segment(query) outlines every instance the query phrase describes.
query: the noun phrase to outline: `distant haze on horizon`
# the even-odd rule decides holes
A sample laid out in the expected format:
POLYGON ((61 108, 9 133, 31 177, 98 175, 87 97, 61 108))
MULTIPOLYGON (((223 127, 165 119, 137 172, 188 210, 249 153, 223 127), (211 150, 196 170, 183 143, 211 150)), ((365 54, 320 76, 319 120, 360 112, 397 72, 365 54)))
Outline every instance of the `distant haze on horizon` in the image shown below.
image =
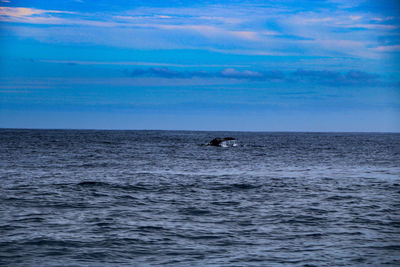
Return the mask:
POLYGON ((196 1, 131 1, 79 0, 57 1, 0 0, 0 128, 115 129, 128 129, 262 131, 395 132, 400 132, 400 1, 354 1, 336 0, 314 1, 210 1, 201 4, 196 1))

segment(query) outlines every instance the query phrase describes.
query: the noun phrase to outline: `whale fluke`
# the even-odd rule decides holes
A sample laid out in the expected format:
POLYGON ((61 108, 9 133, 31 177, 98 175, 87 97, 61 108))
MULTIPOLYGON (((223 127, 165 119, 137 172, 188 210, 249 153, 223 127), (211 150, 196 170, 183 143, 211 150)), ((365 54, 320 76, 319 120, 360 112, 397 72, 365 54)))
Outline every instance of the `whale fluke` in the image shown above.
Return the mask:
POLYGON ((223 138, 215 138, 208 143, 208 145, 213 146, 230 146, 228 145, 236 146, 236 139, 232 137, 227 137, 223 138))

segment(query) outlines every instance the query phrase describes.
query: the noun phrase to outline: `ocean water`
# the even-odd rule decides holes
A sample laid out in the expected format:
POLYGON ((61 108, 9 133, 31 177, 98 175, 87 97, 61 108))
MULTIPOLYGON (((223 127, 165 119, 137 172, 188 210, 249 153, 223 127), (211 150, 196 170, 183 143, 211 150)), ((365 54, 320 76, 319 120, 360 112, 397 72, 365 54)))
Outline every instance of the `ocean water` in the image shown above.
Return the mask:
POLYGON ((257 133, 235 132, 30 130, 1 129, 0 137, 0 265, 5 266, 288 266, 400 266, 400 134, 332 133, 257 133), (205 146, 212 138, 230 136, 238 138, 238 146, 225 148, 205 146))

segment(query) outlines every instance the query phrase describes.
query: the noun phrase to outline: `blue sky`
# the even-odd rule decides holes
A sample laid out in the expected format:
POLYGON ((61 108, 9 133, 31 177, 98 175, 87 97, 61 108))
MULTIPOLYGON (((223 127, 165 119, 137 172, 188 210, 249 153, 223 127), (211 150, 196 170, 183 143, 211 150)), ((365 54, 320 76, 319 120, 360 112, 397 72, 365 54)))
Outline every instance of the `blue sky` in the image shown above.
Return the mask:
POLYGON ((83 0, 57 1, 0 0, 0 127, 35 128, 156 129, 271 131, 400 131, 400 4, 396 1, 350 1, 338 0, 316 1, 172 1, 83 0))

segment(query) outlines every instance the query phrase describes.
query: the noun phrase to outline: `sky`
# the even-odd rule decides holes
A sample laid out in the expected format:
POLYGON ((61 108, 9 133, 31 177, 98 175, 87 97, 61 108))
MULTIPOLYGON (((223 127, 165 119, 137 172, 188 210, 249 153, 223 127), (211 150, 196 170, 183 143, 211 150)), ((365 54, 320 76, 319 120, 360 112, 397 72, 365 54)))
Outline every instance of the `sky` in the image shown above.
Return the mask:
POLYGON ((271 131, 400 132, 400 2, 396 0, 369 1, 325 0, 228 1, 150 0, 146 1, 110 0, 62 0, 58 1, 38 0, 0 0, 0 128, 124 129, 271 131))

